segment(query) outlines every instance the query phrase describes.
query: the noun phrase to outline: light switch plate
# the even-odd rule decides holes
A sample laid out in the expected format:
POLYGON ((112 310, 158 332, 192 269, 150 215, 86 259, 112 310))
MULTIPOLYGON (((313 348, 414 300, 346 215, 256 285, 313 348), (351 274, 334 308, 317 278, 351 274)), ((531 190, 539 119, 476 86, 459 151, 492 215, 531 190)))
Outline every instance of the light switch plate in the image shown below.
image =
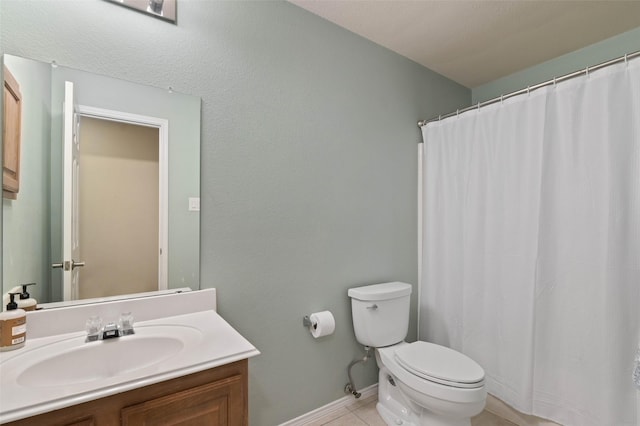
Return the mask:
POLYGON ((200 198, 198 197, 190 197, 189 200, 188 210, 191 211, 200 211, 200 198))

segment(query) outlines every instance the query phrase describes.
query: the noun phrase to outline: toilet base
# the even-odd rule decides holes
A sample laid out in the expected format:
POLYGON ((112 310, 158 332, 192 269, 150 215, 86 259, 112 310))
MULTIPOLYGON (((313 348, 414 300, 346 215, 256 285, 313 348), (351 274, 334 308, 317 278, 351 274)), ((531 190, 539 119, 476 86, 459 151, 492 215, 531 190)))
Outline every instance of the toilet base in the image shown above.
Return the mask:
POLYGON ((410 401, 399 388, 395 378, 394 378, 386 367, 382 366, 379 371, 378 394, 378 402, 376 405, 376 409, 387 425, 392 426, 471 426, 470 418, 453 418, 447 417, 434 413, 423 407, 420 407, 410 401))
POLYGON ((405 426, 419 426, 414 423, 404 418, 397 415, 388 408, 379 402, 375 405, 379 415, 380 415, 387 425, 394 426, 398 425, 405 426))
POLYGON ((422 423, 413 423, 412 421, 406 420, 396 415, 385 406, 378 402, 376 406, 379 415, 380 415, 387 425, 392 426, 465 426, 471 426, 470 420, 445 420, 438 416, 437 418, 432 418, 429 416, 423 416, 422 423))

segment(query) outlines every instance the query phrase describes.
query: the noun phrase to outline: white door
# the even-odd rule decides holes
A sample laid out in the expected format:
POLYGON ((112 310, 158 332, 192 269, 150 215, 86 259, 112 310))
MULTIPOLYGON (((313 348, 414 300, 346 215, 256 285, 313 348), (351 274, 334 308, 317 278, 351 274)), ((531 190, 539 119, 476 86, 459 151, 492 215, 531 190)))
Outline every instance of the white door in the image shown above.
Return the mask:
POLYGON ((73 83, 66 81, 65 86, 64 119, 64 147, 63 210, 63 300, 78 300, 80 272, 78 268, 85 265, 80 259, 78 208, 78 177, 80 172, 79 155, 78 120, 79 116, 76 112, 73 83))

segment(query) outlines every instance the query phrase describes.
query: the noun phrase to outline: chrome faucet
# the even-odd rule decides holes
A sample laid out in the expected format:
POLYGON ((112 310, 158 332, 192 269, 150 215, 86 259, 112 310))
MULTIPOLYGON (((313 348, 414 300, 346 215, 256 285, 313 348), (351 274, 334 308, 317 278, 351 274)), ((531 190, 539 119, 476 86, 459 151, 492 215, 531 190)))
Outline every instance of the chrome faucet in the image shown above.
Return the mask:
POLYGON ((102 323, 102 319, 98 316, 93 316, 88 319, 85 326, 86 328, 87 334, 85 342, 90 342, 100 340, 105 340, 127 335, 135 334, 133 326, 134 319, 130 312, 121 314, 118 324, 110 322, 103 326, 102 323))
POLYGON ((112 322, 105 325, 102 330, 101 335, 102 340, 106 340, 108 339, 120 337, 120 331, 118 327, 115 323, 112 322))

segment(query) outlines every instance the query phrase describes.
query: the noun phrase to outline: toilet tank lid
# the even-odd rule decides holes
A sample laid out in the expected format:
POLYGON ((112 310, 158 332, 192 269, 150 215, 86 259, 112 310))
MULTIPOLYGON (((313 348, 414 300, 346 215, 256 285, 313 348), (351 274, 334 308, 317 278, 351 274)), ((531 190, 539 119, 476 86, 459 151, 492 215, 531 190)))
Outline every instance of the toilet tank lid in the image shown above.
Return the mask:
POLYGON ((410 295, 412 291, 412 287, 410 284, 399 282, 390 282, 358 287, 348 289, 348 296, 357 300, 372 301, 398 298, 399 297, 410 295))

